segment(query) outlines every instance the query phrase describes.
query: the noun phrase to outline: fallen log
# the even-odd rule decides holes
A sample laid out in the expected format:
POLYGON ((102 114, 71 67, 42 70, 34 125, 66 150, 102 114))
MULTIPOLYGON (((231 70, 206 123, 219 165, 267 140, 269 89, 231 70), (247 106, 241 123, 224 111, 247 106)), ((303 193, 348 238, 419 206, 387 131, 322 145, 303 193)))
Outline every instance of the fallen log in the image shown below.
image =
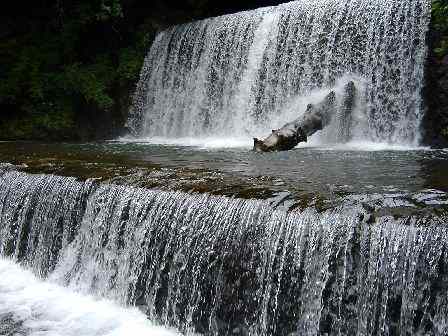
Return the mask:
MULTIPOLYGON (((300 142, 306 142, 309 136, 311 136, 329 125, 334 114, 337 108, 336 103, 336 94, 332 90, 324 99, 321 103, 315 105, 309 104, 304 115, 292 122, 286 124, 279 129, 275 130, 265 139, 261 140, 254 138, 254 151, 262 152, 283 151, 290 150, 297 146, 300 142)), ((347 119, 354 102, 355 86, 353 82, 348 82, 344 88, 344 100, 343 104, 344 112, 344 118, 347 119)))

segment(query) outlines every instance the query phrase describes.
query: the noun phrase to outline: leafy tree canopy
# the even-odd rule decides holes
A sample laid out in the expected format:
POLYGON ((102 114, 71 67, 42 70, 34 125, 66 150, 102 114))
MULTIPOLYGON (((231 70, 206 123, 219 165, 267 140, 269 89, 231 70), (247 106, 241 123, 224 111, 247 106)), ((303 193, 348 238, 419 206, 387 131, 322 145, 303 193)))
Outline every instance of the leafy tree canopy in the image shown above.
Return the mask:
POLYGON ((432 12, 433 28, 439 36, 437 40, 437 44, 434 51, 440 57, 446 56, 448 53, 448 0, 434 0, 432 6, 432 12))

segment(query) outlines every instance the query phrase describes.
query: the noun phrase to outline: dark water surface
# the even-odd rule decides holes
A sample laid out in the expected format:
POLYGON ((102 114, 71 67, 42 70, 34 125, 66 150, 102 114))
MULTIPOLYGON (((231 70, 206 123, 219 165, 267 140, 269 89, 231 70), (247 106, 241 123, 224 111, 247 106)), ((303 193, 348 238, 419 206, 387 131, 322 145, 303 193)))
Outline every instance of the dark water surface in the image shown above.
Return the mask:
POLYGON ((292 151, 276 153, 254 153, 248 148, 202 149, 195 147, 167 146, 147 144, 109 142, 81 144, 50 144, 15 142, 2 142, 0 146, 0 162, 6 162, 18 165, 26 165, 25 171, 42 172, 83 177, 114 178, 139 175, 146 178, 150 187, 166 187, 213 192, 219 190, 224 194, 236 193, 232 187, 245 186, 250 196, 259 197, 266 188, 277 191, 288 191, 301 195, 312 194, 328 197, 355 194, 393 194, 398 192, 413 193, 428 190, 448 191, 448 151, 422 150, 396 151, 369 151, 339 150, 320 148, 300 148, 292 151))

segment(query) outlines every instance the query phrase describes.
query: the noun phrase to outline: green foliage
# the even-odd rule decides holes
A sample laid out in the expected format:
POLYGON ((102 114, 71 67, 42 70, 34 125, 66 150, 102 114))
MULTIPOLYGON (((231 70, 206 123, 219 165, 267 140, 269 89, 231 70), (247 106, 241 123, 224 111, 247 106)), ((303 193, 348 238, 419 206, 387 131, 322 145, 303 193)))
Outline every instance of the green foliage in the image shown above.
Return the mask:
POLYGON ((435 0, 432 4, 432 14, 433 28, 440 36, 435 47, 435 52, 438 57, 443 57, 448 54, 448 0, 435 0))
POLYGON ((117 73, 118 77, 121 81, 135 81, 137 78, 141 68, 142 64, 142 53, 140 53, 136 50, 132 48, 125 48, 120 51, 119 56, 119 64, 117 69, 117 73))
POLYGON ((122 7, 119 0, 112 0, 106 1, 102 0, 101 3, 100 10, 96 15, 97 20, 102 21, 106 21, 113 18, 123 18, 123 14, 122 7))
POLYGON ((448 139, 448 127, 447 127, 443 129, 442 128, 441 134, 447 141, 448 139))
POLYGON ((88 103, 96 105, 98 108, 106 110, 110 109, 114 105, 114 100, 108 95, 107 90, 114 83, 115 70, 109 59, 106 57, 98 57, 94 63, 84 66, 80 63, 74 63, 64 67, 61 78, 61 83, 65 91, 74 94, 80 95, 88 103))
POLYGON ((147 46, 144 40, 149 34, 143 27, 135 32, 133 20, 127 20, 120 0, 85 0, 76 2, 60 2, 50 9, 30 8, 31 14, 24 17, 23 21, 14 22, 7 37, 0 40, 0 138, 25 139, 40 139, 52 134, 56 138, 64 138, 76 134, 76 121, 82 114, 85 120, 98 113, 110 113, 117 108, 117 88, 126 94, 131 93, 134 83, 138 76, 147 46), (39 18, 32 15, 33 11, 44 13, 39 18), (33 28, 21 30, 21 26, 33 28), (63 8, 58 4, 67 4, 63 8))
POLYGON ((58 102, 54 105, 50 104, 46 106, 40 106, 39 112, 30 112, 0 124, 0 138, 5 138, 15 140, 46 140, 69 139, 74 137, 73 111, 69 110, 65 110, 69 104, 62 102, 58 102), (41 112, 45 109, 45 113, 41 112))

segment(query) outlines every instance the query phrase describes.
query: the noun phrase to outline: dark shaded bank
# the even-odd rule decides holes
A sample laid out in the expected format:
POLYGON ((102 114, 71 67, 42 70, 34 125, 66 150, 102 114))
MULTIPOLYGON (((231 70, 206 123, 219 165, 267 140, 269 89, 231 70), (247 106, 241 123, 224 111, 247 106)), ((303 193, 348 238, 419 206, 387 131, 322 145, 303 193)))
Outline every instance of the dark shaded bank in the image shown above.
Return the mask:
POLYGON ((437 148, 444 148, 448 147, 448 55, 441 59, 433 56, 428 59, 426 79, 427 86, 425 90, 425 93, 427 105, 427 110, 423 125, 425 133, 424 134, 424 143, 437 148))
MULTIPOLYGON (((171 25, 208 17, 287 2, 283 0, 254 0, 217 2, 209 0, 193 1, 157 0, 151 1, 133 0, 66 1, 36 1, 25 6, 19 3, 0 14, 0 140, 87 141, 113 138, 123 133, 131 97, 145 56, 158 30, 171 25)), ((424 143, 436 147, 448 147, 448 60, 446 56, 448 48, 448 0, 433 1, 433 17, 430 35, 430 51, 426 73, 427 81, 426 93, 427 115, 424 121, 424 143)))
POLYGON ((441 148, 448 147, 448 0, 433 1, 431 26, 428 34, 429 52, 426 67, 425 81, 426 85, 424 94, 427 111, 423 122, 424 134, 423 140, 425 144, 435 147, 441 148))

